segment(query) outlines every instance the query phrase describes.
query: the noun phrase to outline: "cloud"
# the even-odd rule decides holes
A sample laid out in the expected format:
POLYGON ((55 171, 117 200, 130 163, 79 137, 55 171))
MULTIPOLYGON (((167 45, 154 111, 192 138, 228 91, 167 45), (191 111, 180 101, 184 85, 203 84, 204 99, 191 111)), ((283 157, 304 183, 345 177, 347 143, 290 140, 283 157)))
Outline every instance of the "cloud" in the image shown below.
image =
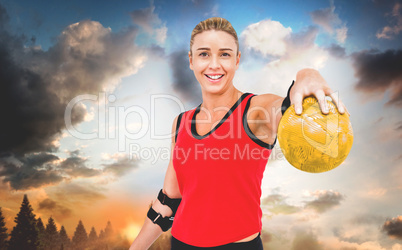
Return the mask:
POLYGON ((292 33, 287 42, 288 43, 287 48, 288 48, 287 52, 285 56, 288 58, 291 58, 300 54, 304 53, 310 49, 311 49, 315 47, 315 40, 317 36, 318 32, 317 28, 313 26, 309 26, 305 28, 304 28, 300 31, 296 33, 292 33))
POLYGON ((107 164, 103 164, 104 168, 103 171, 107 173, 111 173, 116 176, 119 177, 123 176, 128 173, 134 169, 138 167, 138 162, 135 160, 130 159, 126 157, 119 159, 113 163, 107 164))
POLYGON ((399 216, 391 219, 389 219, 383 224, 382 229, 389 237, 397 239, 402 240, 402 216, 399 216))
POLYGON ((314 23, 320 26, 325 30, 331 34, 334 30, 333 26, 340 25, 341 21, 339 17, 334 11, 335 11, 335 7, 331 1, 331 6, 328 8, 321 9, 315 10, 310 13, 311 18, 314 23))
POLYGON ((54 197, 53 200, 63 201, 68 204, 75 205, 90 205, 99 200, 107 198, 101 191, 104 190, 100 187, 96 187, 88 183, 82 183, 63 183, 52 189, 49 193, 50 196, 54 197))
POLYGON ((38 188, 44 186, 55 185, 65 180, 68 180, 80 178, 87 178, 101 176, 110 174, 116 177, 121 177, 137 166, 136 162, 125 158, 121 158, 117 159, 115 155, 110 157, 116 158, 114 163, 103 165, 103 169, 93 168, 87 166, 87 159, 79 155, 80 151, 76 150, 71 152, 69 157, 62 159, 52 154, 44 153, 28 154, 21 157, 7 157, 0 158, 0 176, 4 177, 3 180, 4 183, 10 183, 11 188, 15 190, 25 190, 33 188, 38 188))
POLYGON ((63 173, 65 173, 74 178, 81 177, 92 177, 100 175, 103 172, 99 169, 92 168, 88 168, 85 164, 87 160, 83 158, 75 155, 69 157, 60 163, 59 168, 65 172, 63 173))
POLYGON ((336 38, 339 43, 344 43, 346 41, 347 37, 348 28, 344 25, 344 26, 335 30, 336 34, 336 38))
POLYGON ((320 9, 312 11, 310 14, 311 17, 313 22, 321 27, 327 32, 331 34, 335 32, 336 38, 339 43, 344 43, 347 37, 347 33, 348 29, 346 26, 335 12, 335 7, 333 1, 331 1, 331 4, 329 8, 320 9))
POLYGON ((72 210, 68 208, 49 198, 47 198, 39 202, 38 206, 39 206, 38 210, 47 211, 51 213, 56 219, 61 220, 70 217, 72 213, 72 210))
POLYGON ((166 41, 168 28, 167 29, 166 25, 164 25, 161 27, 156 29, 155 32, 155 38, 158 44, 164 44, 165 42, 166 41))
MULTIPOLYGON (((332 249, 353 250, 387 250, 381 246, 378 242, 371 240, 366 241, 360 244, 353 242, 344 241, 334 237, 324 242, 326 246, 325 250, 326 249, 332 249)), ((396 250, 399 248, 392 248, 393 249, 391 250, 396 250)), ((391 249, 391 248, 387 248, 387 249, 391 249)))
POLYGON ((307 196, 315 198, 312 200, 304 200, 304 206, 291 205, 286 202, 287 197, 281 194, 276 193, 268 195, 268 196, 262 199, 261 203, 262 207, 267 209, 270 212, 276 215, 281 214, 288 214, 302 213, 309 212, 305 209, 311 209, 319 213, 323 213, 331 209, 336 206, 340 205, 340 203, 344 198, 344 196, 338 192, 330 190, 317 190, 319 191, 309 192, 307 196))
POLYGON ((274 56, 281 56, 285 54, 286 50, 286 40, 290 35, 292 31, 290 27, 286 28, 278 21, 267 20, 263 20, 259 22, 249 25, 241 34, 242 43, 243 43, 245 47, 253 50, 260 53, 265 56, 271 55, 274 56))
MULTIPOLYGON (((137 47, 134 42, 138 32, 135 27, 128 27, 118 32, 114 32, 110 29, 95 21, 85 20, 67 26, 55 40, 55 44, 46 51, 41 50, 39 46, 29 47, 23 35, 13 35, 6 29, 8 17, 4 8, 0 4, 0 64, 0 113, 2 117, 0 125, 0 176, 3 176, 3 182, 9 182, 13 189, 20 190, 58 184, 67 177, 75 178, 80 177, 92 177, 103 173, 102 171, 85 166, 86 161, 75 154, 64 160, 52 154, 58 150, 58 142, 65 127, 64 114, 67 105, 71 100, 79 95, 88 94, 98 95, 101 91, 112 91, 123 77, 135 74, 143 65, 147 58, 147 50, 137 47)), ((91 115, 87 113, 85 106, 81 103, 74 106, 70 119, 73 126, 78 124, 91 115)))
POLYGON ((32 188, 37 188, 48 185, 54 185, 60 183, 64 179, 63 172, 58 167, 59 158, 53 154, 43 153, 37 154, 30 154, 23 157, 15 158, 11 157, 5 158, 0 158, 0 176, 4 176, 3 181, 5 183, 9 182, 12 188, 16 190, 24 190, 32 188))
POLYGON ((337 58, 344 58, 346 57, 346 53, 345 48, 340 46, 336 44, 330 44, 332 45, 327 48, 326 49, 331 55, 337 58))
MULTIPOLYGON (((361 235, 360 235, 362 232, 360 227, 359 229, 361 230, 357 230, 354 227, 351 231, 353 232, 348 232, 348 231, 342 228, 335 227, 332 231, 335 237, 337 237, 337 239, 343 242, 361 243, 365 241, 359 238, 361 238, 361 235), (358 231, 359 234, 357 235, 356 235, 355 231, 358 231)), ((363 238, 365 236, 364 234, 363 238)))
POLYGON ((388 90, 390 93, 390 100, 386 103, 389 105, 402 106, 402 72, 400 69, 400 65, 402 65, 402 50, 389 50, 382 52, 381 51, 372 49, 373 50, 365 50, 352 54, 353 64, 355 71, 355 75, 359 80, 355 88, 361 92, 370 93, 380 93, 382 94, 388 90))
MULTIPOLYGON (((0 126, 0 152, 12 152, 18 155, 41 151, 55 151, 54 141, 64 128, 64 113, 67 103, 73 98, 81 94, 97 94, 101 91, 112 90, 121 78, 136 73, 146 59, 146 54, 133 43, 137 33, 133 27, 114 34, 110 28, 103 27, 99 22, 85 20, 66 27, 57 39, 55 44, 47 52, 31 47, 25 48, 23 38, 11 35, 4 29, 0 29, 0 64, 8 66, 0 68, 0 112, 3 116, 0 126)), ((76 104, 71 119, 73 125, 81 122, 85 118, 86 110, 76 104)))
MULTIPOLYGON (((375 214, 364 214, 359 213, 351 216, 347 221, 345 221, 341 224, 334 224, 332 230, 333 234, 339 241, 343 242, 356 243, 356 249, 365 249, 361 247, 374 239, 378 238, 379 234, 379 225, 383 224, 385 219, 383 216, 375 214), (361 246, 357 244, 362 244, 361 246)), ((337 245, 334 249, 341 249, 337 245)))
POLYGON ((292 214, 301 211, 301 208, 296 206, 290 205, 286 203, 286 199, 287 198, 282 195, 278 194, 272 194, 262 199, 262 205, 263 205, 267 206, 269 211, 275 214, 292 214))
MULTIPOLYGON (((261 239, 263 243, 263 245, 268 243, 272 240, 272 236, 273 237, 271 233, 268 232, 263 229, 262 228, 261 235, 261 239)), ((266 248, 264 245, 264 249, 266 248)))
POLYGON ((141 9, 135 10, 130 13, 133 23, 137 25, 143 29, 143 30, 154 38, 158 44, 164 44, 165 40, 166 40, 168 28, 167 28, 165 22, 164 24, 155 12, 155 7, 152 1, 150 7, 141 9))
POLYGON ((354 217, 351 221, 351 223, 355 225, 359 225, 372 224, 377 225, 383 222, 385 217, 377 215, 372 215, 368 214, 366 215, 359 215, 354 217))
POLYGON ((173 86, 174 90, 178 92, 184 100, 190 101, 194 103, 199 103, 202 101, 201 96, 201 90, 199 84, 196 79, 193 73, 189 67, 188 50, 181 50, 172 53, 169 57, 169 63, 173 73, 173 86))
POLYGON ((132 17, 133 22, 145 30, 146 32, 151 33, 153 32, 153 26, 162 24, 160 19, 159 19, 158 15, 154 13, 155 7, 151 2, 151 6, 148 8, 141 9, 135 10, 130 13, 131 19, 132 17))
POLYGON ((3 26, 7 24, 8 24, 9 20, 9 16, 5 8, 1 5, 0 6, 0 27, 1 29, 5 28, 3 26))
POLYGON ((324 248, 321 243, 317 240, 317 236, 312 234, 312 233, 302 231, 298 231, 293 240, 291 249, 294 250, 303 250, 307 249, 312 250, 319 250, 324 249, 324 248))
POLYGON ((316 198, 315 199, 311 201, 307 201, 305 202, 305 206, 306 208, 310 208, 314 210, 319 213, 323 213, 331 209, 336 206, 340 205, 340 203, 345 197, 341 194, 338 192, 333 191, 329 190, 318 190, 320 191, 316 191, 311 195, 316 198))
POLYGON ((388 25, 384 27, 381 31, 376 34, 377 39, 392 39, 399 34, 402 30, 402 16, 401 12, 402 8, 402 4, 398 2, 396 2, 391 13, 386 14, 391 17, 390 20, 391 25, 388 25))
POLYGON ((207 12, 203 15, 207 18, 214 17, 218 17, 220 16, 219 11, 219 6, 218 4, 214 4, 210 10, 210 11, 207 12))
POLYGON ((47 185, 54 185, 61 182, 63 178, 60 174, 60 172, 54 168, 54 162, 59 158, 51 154, 43 153, 38 154, 34 154, 24 157, 17 159, 4 158, 0 158, 0 176, 3 177, 3 183, 10 183, 11 188, 18 190, 23 190, 32 188, 36 188, 47 185))
MULTIPOLYGON (((280 41, 284 46, 285 50, 275 54, 264 54, 260 52, 260 57, 256 56, 248 57, 247 65, 251 65, 251 69, 258 67, 258 70, 243 70, 246 68, 242 64, 236 76, 236 82, 239 88, 243 87, 248 89, 252 92, 267 92, 279 95, 285 95, 288 88, 297 71, 303 68, 312 68, 319 69, 323 67, 329 56, 329 52, 315 44, 315 40, 318 33, 318 28, 313 26, 309 26, 295 33, 291 32, 285 36, 281 33, 277 34, 279 39, 275 38, 276 34, 269 36, 265 33, 261 33, 258 39, 262 41, 269 40, 280 41), (258 79, 251 83, 249 79, 258 79), (284 79, 290 79, 288 83, 284 79)), ((266 51, 263 53, 270 53, 262 43, 254 43, 253 46, 248 46, 248 49, 255 52, 260 51, 266 51)), ((241 33, 240 37, 244 40, 247 40, 250 32, 246 33, 241 33)))

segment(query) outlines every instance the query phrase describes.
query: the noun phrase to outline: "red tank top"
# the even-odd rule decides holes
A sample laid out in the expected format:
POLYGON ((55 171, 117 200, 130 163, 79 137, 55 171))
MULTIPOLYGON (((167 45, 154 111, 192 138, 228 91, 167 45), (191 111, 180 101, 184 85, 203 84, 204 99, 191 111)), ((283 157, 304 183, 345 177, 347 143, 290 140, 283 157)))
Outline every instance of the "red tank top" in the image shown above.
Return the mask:
POLYGON ((246 114, 253 94, 244 93, 223 118, 210 132, 204 135, 198 135, 195 124, 195 117, 200 110, 201 104, 193 109, 180 114, 176 134, 176 142, 173 154, 173 163, 182 197, 182 201, 176 213, 170 233, 177 239, 187 244, 200 247, 212 247, 238 241, 262 230, 262 211, 260 207, 261 189, 261 183, 264 171, 273 146, 262 141, 253 135, 248 126, 246 114))

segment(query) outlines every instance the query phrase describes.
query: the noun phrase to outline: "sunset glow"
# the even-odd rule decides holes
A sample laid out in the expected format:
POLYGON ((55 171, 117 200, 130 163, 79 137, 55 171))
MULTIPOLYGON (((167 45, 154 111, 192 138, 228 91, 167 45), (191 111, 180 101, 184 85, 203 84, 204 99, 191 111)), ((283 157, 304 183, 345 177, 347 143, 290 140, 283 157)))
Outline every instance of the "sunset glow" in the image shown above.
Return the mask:
MULTIPOLYGON (((278 144, 273 149, 264 173, 261 188, 263 242, 266 249, 315 249, 402 249, 402 218, 401 214, 402 188, 402 112, 402 4, 400 0, 308 1, 234 1, 225 0, 159 1, 51 1, 1 0, 0 5, 0 129, 0 205, 7 233, 11 235, 25 193, 36 217, 46 225, 51 217, 58 231, 63 226, 71 240, 81 220, 88 235, 93 227, 98 239, 101 231, 105 241, 107 230, 114 247, 126 248, 140 232, 150 204, 163 186, 170 156, 172 123, 177 115, 202 103, 201 88, 189 66, 188 50, 191 31, 198 22, 212 16, 221 16, 229 20, 237 31, 241 54, 240 65, 232 82, 239 91, 260 95, 268 93, 284 96, 301 68, 316 68, 333 91, 337 93, 349 111, 354 134, 353 145, 346 160, 333 170, 318 174, 305 173, 291 166, 286 160, 278 144)), ((170 234, 168 230, 158 243, 168 249, 170 234)))

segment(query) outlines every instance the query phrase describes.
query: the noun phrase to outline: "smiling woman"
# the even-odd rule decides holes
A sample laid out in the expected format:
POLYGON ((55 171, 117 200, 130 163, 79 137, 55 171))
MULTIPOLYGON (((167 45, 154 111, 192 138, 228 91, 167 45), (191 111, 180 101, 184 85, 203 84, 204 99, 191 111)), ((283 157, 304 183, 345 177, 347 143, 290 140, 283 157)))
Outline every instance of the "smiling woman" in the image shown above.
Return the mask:
MULTIPOLYGON (((198 249, 204 247, 215 249, 243 249, 258 250, 263 249, 261 238, 262 224, 262 211, 260 205, 262 177, 271 151, 275 144, 278 125, 283 113, 292 102, 298 110, 304 97, 314 94, 319 101, 323 113, 327 112, 325 96, 333 93, 317 70, 305 69, 298 72, 286 98, 270 94, 257 95, 250 93, 243 93, 234 86, 233 81, 241 56, 236 32, 228 21, 222 18, 214 17, 201 22, 193 30, 190 43, 189 65, 201 87, 203 101, 198 107, 179 114, 173 122, 171 157, 166 174, 163 188, 149 209, 145 223, 130 249, 147 249, 158 236, 172 227, 171 249, 198 249)), ((338 99, 334 99, 338 107, 343 110, 343 105, 338 99)))

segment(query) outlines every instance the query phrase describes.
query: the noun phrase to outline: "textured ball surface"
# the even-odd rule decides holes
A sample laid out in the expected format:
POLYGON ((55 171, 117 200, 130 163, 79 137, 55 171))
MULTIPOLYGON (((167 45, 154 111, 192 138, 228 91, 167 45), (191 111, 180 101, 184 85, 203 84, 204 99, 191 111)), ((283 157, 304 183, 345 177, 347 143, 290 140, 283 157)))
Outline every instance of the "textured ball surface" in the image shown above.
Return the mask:
POLYGON ((333 169, 340 165, 346 158, 353 144, 353 132, 348 113, 340 114, 334 104, 327 100, 327 104, 329 113, 325 115, 321 111, 317 99, 313 97, 308 97, 303 100, 303 111, 301 115, 296 115, 294 105, 288 108, 281 119, 278 130, 278 140, 283 153, 288 162, 295 167, 303 171, 314 173, 318 173, 328 171, 333 169))

